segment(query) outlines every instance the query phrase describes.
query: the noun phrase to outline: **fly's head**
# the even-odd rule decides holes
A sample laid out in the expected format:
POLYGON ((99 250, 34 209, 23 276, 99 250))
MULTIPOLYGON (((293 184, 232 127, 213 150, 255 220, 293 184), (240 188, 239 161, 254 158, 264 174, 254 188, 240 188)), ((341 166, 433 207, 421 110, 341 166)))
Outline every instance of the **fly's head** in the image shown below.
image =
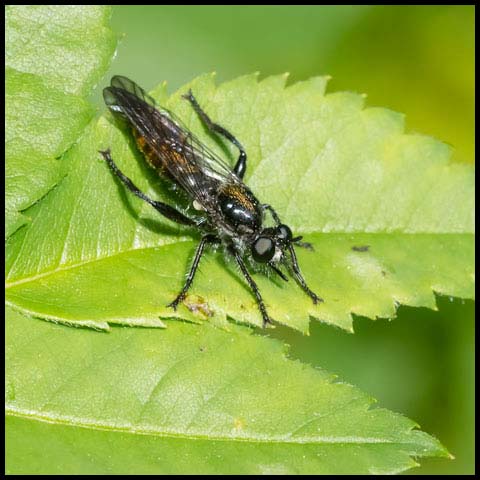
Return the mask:
POLYGON ((293 238, 291 229, 286 224, 280 224, 275 227, 270 227, 262 229, 251 245, 251 253, 254 260, 259 263, 266 263, 271 266, 277 264, 282 261, 285 255, 285 250, 289 248, 293 242, 297 241, 298 238, 293 238))

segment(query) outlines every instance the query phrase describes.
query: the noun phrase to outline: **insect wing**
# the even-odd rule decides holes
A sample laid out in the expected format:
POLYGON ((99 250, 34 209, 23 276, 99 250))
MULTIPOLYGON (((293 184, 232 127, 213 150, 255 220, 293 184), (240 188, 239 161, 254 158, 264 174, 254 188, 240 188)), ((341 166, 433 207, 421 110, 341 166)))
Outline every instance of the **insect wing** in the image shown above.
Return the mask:
POLYGON ((168 110, 157 105, 153 98, 134 82, 125 77, 115 75, 111 82, 111 86, 104 89, 104 99, 106 104, 112 112, 126 119, 138 132, 149 146, 162 161, 162 166, 167 169, 170 175, 195 199, 207 207, 210 200, 212 187, 224 182, 235 183, 243 183, 233 172, 230 166, 196 137, 193 133, 188 130, 177 116, 168 110))
POLYGON ((114 76, 111 80, 111 86, 104 89, 104 99, 107 106, 115 112, 121 111, 125 101, 128 105, 132 100, 136 99, 148 104, 151 108, 156 108, 156 103, 153 98, 149 95, 139 86, 137 84, 126 77, 120 76, 114 76))

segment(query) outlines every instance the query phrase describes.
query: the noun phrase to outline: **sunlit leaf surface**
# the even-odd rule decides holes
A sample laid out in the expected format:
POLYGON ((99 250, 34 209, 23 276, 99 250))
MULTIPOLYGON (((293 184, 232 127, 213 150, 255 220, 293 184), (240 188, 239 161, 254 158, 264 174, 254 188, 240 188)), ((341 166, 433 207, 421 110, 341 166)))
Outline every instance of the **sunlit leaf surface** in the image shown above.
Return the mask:
MULTIPOLYGON (((101 7, 7 7, 7 146, 7 254, 6 379, 7 473, 41 474, 290 473, 396 473, 416 465, 412 457, 449 455, 437 440, 416 429, 416 423, 386 410, 370 408, 374 401, 356 388, 336 381, 330 374, 289 359, 281 342, 253 334, 250 328, 225 321, 228 317, 255 326, 261 322, 253 297, 233 265, 220 251, 207 253, 190 296, 175 315, 202 325, 160 320, 174 315, 164 307, 180 289, 198 233, 169 223, 123 190, 114 179, 97 153, 108 146, 122 169, 150 194, 192 210, 147 168, 127 135, 107 115, 89 123, 93 113, 85 99, 107 66, 116 44, 107 24, 109 10, 101 7), (37 321, 30 316, 66 324, 110 330, 109 334, 37 321), (115 324, 170 328, 109 328, 115 324)), ((273 319, 307 332, 309 316, 351 330, 350 312, 372 316, 394 316, 396 303, 435 306, 432 291, 465 297, 473 295, 473 182, 471 169, 448 164, 448 147, 425 137, 404 135, 401 116, 390 111, 363 108, 363 98, 353 94, 324 94, 326 79, 319 78, 285 88, 285 77, 272 77, 259 83, 253 75, 216 87, 209 75, 190 84, 207 113, 234 132, 246 147, 250 158, 247 181, 262 201, 273 204, 286 222, 315 246, 315 251, 298 251, 305 277, 326 302, 315 308, 293 282, 281 285, 277 279, 255 274, 273 319)), ((161 104, 174 110, 196 134, 233 164, 235 151, 209 137, 180 95, 189 85, 169 99, 163 86, 154 93, 161 104)))
POLYGON ((65 164, 59 158, 80 136, 93 115, 93 107, 84 100, 108 66, 115 47, 115 39, 106 25, 110 11, 104 7, 74 6, 14 6, 6 7, 6 91, 6 170, 6 222, 5 237, 9 236, 31 219, 21 213, 45 195, 56 185, 65 174, 65 164))
POLYGON ((115 328, 108 334, 53 325, 28 319, 8 309, 6 395, 8 422, 7 452, 9 473, 196 473, 233 474, 300 473, 393 473, 415 466, 411 456, 449 455, 438 441, 415 429, 415 423, 401 416, 380 408, 369 409, 373 400, 352 386, 334 382, 333 377, 325 372, 286 358, 283 346, 278 341, 250 334, 246 327, 232 326, 229 332, 209 325, 197 326, 173 321, 167 330, 115 328))
MULTIPOLYGON (((249 153, 246 181, 262 201, 274 205, 284 222, 314 245, 315 252, 298 249, 299 262, 310 285, 325 301, 316 307, 293 281, 286 283, 258 272, 255 276, 274 320, 306 332, 311 317, 351 330, 351 313, 375 317, 393 317, 397 303, 435 308, 434 291, 446 295, 473 297, 473 167, 449 162, 449 147, 429 137, 404 134, 403 116, 382 108, 364 108, 362 96, 351 93, 324 94, 326 79, 318 78, 285 87, 286 76, 270 77, 258 83, 256 76, 246 76, 216 87, 211 76, 200 77, 168 99, 164 87, 156 90, 158 101, 175 111, 195 133, 233 164, 236 152, 210 136, 180 94, 190 87, 211 117, 234 132, 249 153)), ((227 316, 243 323, 262 324, 253 296, 233 264, 220 251, 207 253, 186 303, 176 313, 166 307, 182 286, 198 234, 194 231, 178 227, 126 192, 115 180, 98 154, 98 149, 111 147, 113 157, 128 176, 143 189, 174 204, 182 201, 146 166, 129 137, 108 116, 91 125, 79 145, 67 153, 68 172, 58 187, 28 212, 33 222, 13 236, 8 245, 7 301, 28 315, 64 322, 108 328, 108 323, 163 325, 159 318, 176 316, 197 321, 209 316, 223 324, 227 316)))

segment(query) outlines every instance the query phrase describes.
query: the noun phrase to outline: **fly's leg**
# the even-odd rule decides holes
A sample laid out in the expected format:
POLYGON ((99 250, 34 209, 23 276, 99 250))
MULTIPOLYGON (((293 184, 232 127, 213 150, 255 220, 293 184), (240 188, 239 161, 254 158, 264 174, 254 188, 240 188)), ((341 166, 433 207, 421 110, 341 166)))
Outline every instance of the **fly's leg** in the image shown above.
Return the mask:
POLYGON ((277 268, 273 262, 269 262, 268 265, 273 270, 285 281, 287 282, 289 281, 288 279, 281 270, 277 268))
POLYGON ((278 215, 271 205, 267 204, 263 204, 262 207, 265 209, 269 210, 273 218, 277 225, 281 225, 281 221, 278 215))
MULTIPOLYGON (((303 237, 302 236, 298 236, 291 239, 292 242, 301 247, 304 248, 308 249, 312 251, 315 249, 313 247, 311 243, 301 241, 303 237)), ((281 225, 281 221, 278 215, 271 205, 267 204, 263 204, 262 206, 264 209, 269 210, 273 218, 277 225, 281 225)))
POLYGON ((233 169, 235 174, 241 179, 243 179, 246 169, 247 156, 243 147, 237 139, 228 131, 223 127, 213 122, 198 103, 191 90, 186 95, 182 96, 189 101, 196 112, 210 131, 221 135, 235 145, 238 149, 240 153, 239 157, 233 169))
POLYGON ((256 298, 257 303, 262 316, 263 322, 263 328, 265 328, 266 324, 269 323, 271 324, 272 322, 268 315, 266 308, 260 293, 257 285, 253 279, 248 271, 246 266, 241 256, 233 246, 229 246, 229 251, 235 258, 244 276, 252 290, 256 298))
POLYGON ((111 170, 133 194, 150 204, 152 206, 164 216, 169 219, 180 224, 194 226, 196 225, 194 221, 184 215, 173 207, 161 202, 153 200, 138 189, 129 178, 124 175, 119 169, 111 157, 110 149, 103 151, 99 151, 105 159, 111 170))
POLYGON ((289 244, 288 247, 291 256, 293 272, 298 282, 304 291, 309 295, 313 302, 315 304, 323 302, 323 299, 317 296, 308 286, 306 282, 301 273, 296 256, 293 245, 289 244))
POLYGON ((167 307, 171 307, 175 310, 180 302, 185 298, 186 294, 190 287, 193 281, 194 277, 199 265, 200 260, 204 252, 205 247, 207 243, 218 243, 219 239, 213 235, 205 235, 201 240, 197 247, 194 259, 185 283, 180 293, 167 307))

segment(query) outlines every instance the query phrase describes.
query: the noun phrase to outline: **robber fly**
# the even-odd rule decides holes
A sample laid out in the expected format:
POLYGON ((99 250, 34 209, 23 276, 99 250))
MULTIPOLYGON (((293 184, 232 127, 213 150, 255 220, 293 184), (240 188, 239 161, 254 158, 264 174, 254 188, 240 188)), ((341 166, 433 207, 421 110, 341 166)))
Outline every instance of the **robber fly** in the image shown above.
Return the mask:
POLYGON ((138 189, 131 180, 122 173, 114 162, 109 149, 100 152, 113 172, 133 194, 147 202, 165 217, 180 224, 197 228, 202 234, 186 281, 180 293, 168 306, 176 310, 179 303, 183 301, 192 283, 201 258, 207 244, 223 244, 227 253, 234 258, 254 294, 265 325, 271 321, 257 285, 247 269, 245 258, 249 258, 251 263, 264 264, 287 282, 287 277, 279 268, 281 264, 290 269, 299 284, 315 303, 323 301, 307 285, 299 268, 293 244, 311 249, 311 245, 302 241, 302 236, 293 237, 291 229, 281 221, 274 209, 269 204, 261 204, 242 180, 246 171, 247 155, 240 142, 226 129, 212 121, 202 109, 191 91, 184 96, 210 132, 223 136, 239 150, 239 156, 233 170, 215 153, 204 145, 173 113, 158 105, 145 91, 132 81, 122 76, 114 76, 111 80, 111 85, 103 90, 105 103, 114 115, 125 120, 132 131, 138 147, 150 165, 163 177, 168 179, 185 192, 198 216, 191 218, 172 206, 150 198, 138 189), (272 216, 275 226, 267 227, 263 225, 266 211, 272 216))

